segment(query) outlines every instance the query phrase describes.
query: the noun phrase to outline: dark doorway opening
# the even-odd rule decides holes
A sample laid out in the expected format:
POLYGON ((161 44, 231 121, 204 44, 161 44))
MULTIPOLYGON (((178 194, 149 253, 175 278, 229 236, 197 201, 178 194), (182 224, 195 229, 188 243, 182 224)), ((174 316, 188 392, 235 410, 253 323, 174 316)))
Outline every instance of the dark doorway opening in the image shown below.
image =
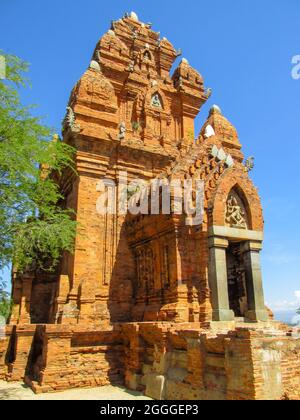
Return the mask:
POLYGON ((230 308, 234 313, 236 317, 245 317, 248 310, 248 303, 246 283, 246 277, 245 266, 242 252, 241 251, 241 243, 230 243, 230 244, 226 252, 227 266, 228 289, 229 301, 230 308))

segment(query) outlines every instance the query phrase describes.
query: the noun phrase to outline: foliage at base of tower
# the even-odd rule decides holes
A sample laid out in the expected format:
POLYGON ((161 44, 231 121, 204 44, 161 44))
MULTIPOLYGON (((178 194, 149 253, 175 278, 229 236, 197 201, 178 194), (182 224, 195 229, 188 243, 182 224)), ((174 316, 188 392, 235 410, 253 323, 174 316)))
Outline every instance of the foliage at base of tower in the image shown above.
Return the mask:
POLYGON ((52 133, 50 129, 44 126, 39 118, 33 116, 32 111, 33 107, 26 107, 21 104, 19 91, 21 87, 27 86, 28 82, 24 75, 29 66, 17 57, 3 54, 6 60, 6 80, 0 80, 0 253, 0 270, 12 263, 20 272, 30 266, 49 269, 55 265, 63 251, 68 251, 72 252, 76 233, 76 224, 72 211, 58 204, 63 202, 63 198, 55 181, 53 174, 58 173, 67 168, 73 168, 73 149, 60 141, 50 141, 52 133))
POLYGON ((1 292, 0 293, 0 319, 2 316, 6 320, 8 319, 11 311, 11 301, 8 294, 3 291, 1 292))

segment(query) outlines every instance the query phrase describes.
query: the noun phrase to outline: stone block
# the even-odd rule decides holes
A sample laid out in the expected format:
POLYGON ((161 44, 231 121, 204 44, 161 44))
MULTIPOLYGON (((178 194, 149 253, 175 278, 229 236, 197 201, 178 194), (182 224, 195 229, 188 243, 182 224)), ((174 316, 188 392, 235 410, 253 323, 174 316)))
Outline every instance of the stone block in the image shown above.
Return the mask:
POLYGON ((163 400, 165 397, 165 377, 161 375, 151 374, 147 375, 146 376, 146 388, 145 395, 155 400, 163 400))

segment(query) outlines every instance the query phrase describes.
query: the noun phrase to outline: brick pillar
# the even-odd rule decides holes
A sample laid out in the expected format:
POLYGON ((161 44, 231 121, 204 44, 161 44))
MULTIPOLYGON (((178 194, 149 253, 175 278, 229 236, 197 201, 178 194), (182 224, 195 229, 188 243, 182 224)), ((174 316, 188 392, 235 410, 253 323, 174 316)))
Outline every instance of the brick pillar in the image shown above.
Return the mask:
POLYGON ((30 315, 30 311, 31 297, 32 289, 33 277, 31 276, 24 276, 22 280, 22 294, 20 308, 19 320, 18 324, 30 324, 31 322, 30 315))
POLYGON ((58 326, 50 325, 46 327, 44 338, 44 343, 42 357, 42 364, 45 369, 40 372, 39 383, 45 391, 51 388, 55 390, 66 389, 71 386, 67 379, 71 348, 71 340, 73 333, 63 326, 58 326), (64 377, 62 377, 62 372, 64 372, 64 377))
POLYGON ((79 323, 83 324, 96 321, 95 320, 95 300, 96 302, 95 292, 93 289, 93 285, 90 279, 86 279, 82 281, 80 297, 80 307, 79 323))
POLYGON ((67 275, 61 275, 59 279, 59 285, 57 297, 55 299, 55 304, 54 313, 57 321, 60 323, 63 316, 64 309, 64 305, 66 304, 70 290, 70 283, 69 276, 67 275))
POLYGON ((0 380, 5 379, 7 375, 8 371, 7 360, 8 352, 10 348, 10 344, 11 336, 13 332, 13 327, 11 326, 4 326, 4 331, 1 331, 1 324, 0 327, 0 380))
POLYGON ((36 325, 23 325, 16 327, 15 338, 15 346, 14 350, 15 354, 15 359, 10 366, 10 375, 9 379, 12 381, 19 381, 25 378, 27 369, 30 362, 30 355, 36 330, 36 325))
POLYGON ((12 278, 12 298, 13 304, 9 322, 12 326, 18 323, 20 314, 20 310, 22 294, 22 280, 18 276, 16 271, 13 267, 12 278))
POLYGON ((4 379, 6 375, 7 371, 6 363, 5 362, 8 345, 9 340, 5 337, 4 338, 0 338, 0 380, 4 379))
POLYGON ((215 237, 211 237, 209 240, 210 257, 209 268, 209 282, 212 295, 213 321, 230 321, 234 320, 234 312, 230 310, 229 303, 226 256, 226 250, 229 244, 226 239, 215 237))
POLYGON ((248 241, 243 245, 242 250, 244 254, 244 261, 246 272, 246 284, 248 300, 248 311, 246 317, 254 321, 268 321, 269 317, 265 305, 263 288, 262 281, 261 264, 260 257, 260 253, 262 246, 261 242, 254 242, 248 241))
POLYGON ((126 344, 125 349, 125 384, 127 388, 135 391, 139 390, 141 384, 142 360, 141 354, 143 353, 144 349, 142 345, 141 340, 138 324, 125 324, 122 329, 123 329, 123 334, 124 340, 126 344))
POLYGON ((187 363, 189 373, 186 381, 193 387, 202 390, 205 388, 204 380, 205 362, 205 350, 201 340, 200 332, 195 331, 191 331, 186 333, 188 364, 187 363))
POLYGON ((255 381, 252 352, 251 343, 251 332, 246 330, 239 330, 230 334, 233 336, 225 339, 225 367, 227 379, 227 393, 226 400, 255 400, 256 395, 255 388, 255 381))

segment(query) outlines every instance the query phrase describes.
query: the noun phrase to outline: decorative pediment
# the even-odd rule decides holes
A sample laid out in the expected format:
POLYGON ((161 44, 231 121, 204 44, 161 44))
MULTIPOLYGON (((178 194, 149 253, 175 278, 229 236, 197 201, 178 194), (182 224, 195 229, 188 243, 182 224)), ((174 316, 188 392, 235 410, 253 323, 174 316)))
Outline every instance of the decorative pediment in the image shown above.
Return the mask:
POLYGON ((221 148, 237 162, 242 163, 244 157, 241 151, 241 146, 236 128, 224 117, 221 110, 218 106, 214 105, 211 109, 208 117, 201 131, 198 139, 198 143, 212 143, 216 144, 219 149, 221 148))
POLYGON ((116 36, 115 32, 113 30, 109 30, 101 39, 99 45, 101 53, 102 52, 107 51, 111 53, 117 52, 119 56, 120 55, 125 57, 129 57, 129 50, 125 43, 122 42, 120 38, 116 36))
POLYGON ((159 112, 163 112, 167 114, 171 114, 169 104, 165 94, 161 88, 160 90, 159 84, 156 82, 152 82, 151 86, 148 90, 145 96, 145 108, 149 110, 150 111, 159 112))
POLYGON ((112 84, 101 72, 97 72, 93 69, 89 69, 81 80, 79 92, 88 106, 93 103, 107 107, 107 110, 117 110, 117 104, 115 92, 114 88, 112 84))

